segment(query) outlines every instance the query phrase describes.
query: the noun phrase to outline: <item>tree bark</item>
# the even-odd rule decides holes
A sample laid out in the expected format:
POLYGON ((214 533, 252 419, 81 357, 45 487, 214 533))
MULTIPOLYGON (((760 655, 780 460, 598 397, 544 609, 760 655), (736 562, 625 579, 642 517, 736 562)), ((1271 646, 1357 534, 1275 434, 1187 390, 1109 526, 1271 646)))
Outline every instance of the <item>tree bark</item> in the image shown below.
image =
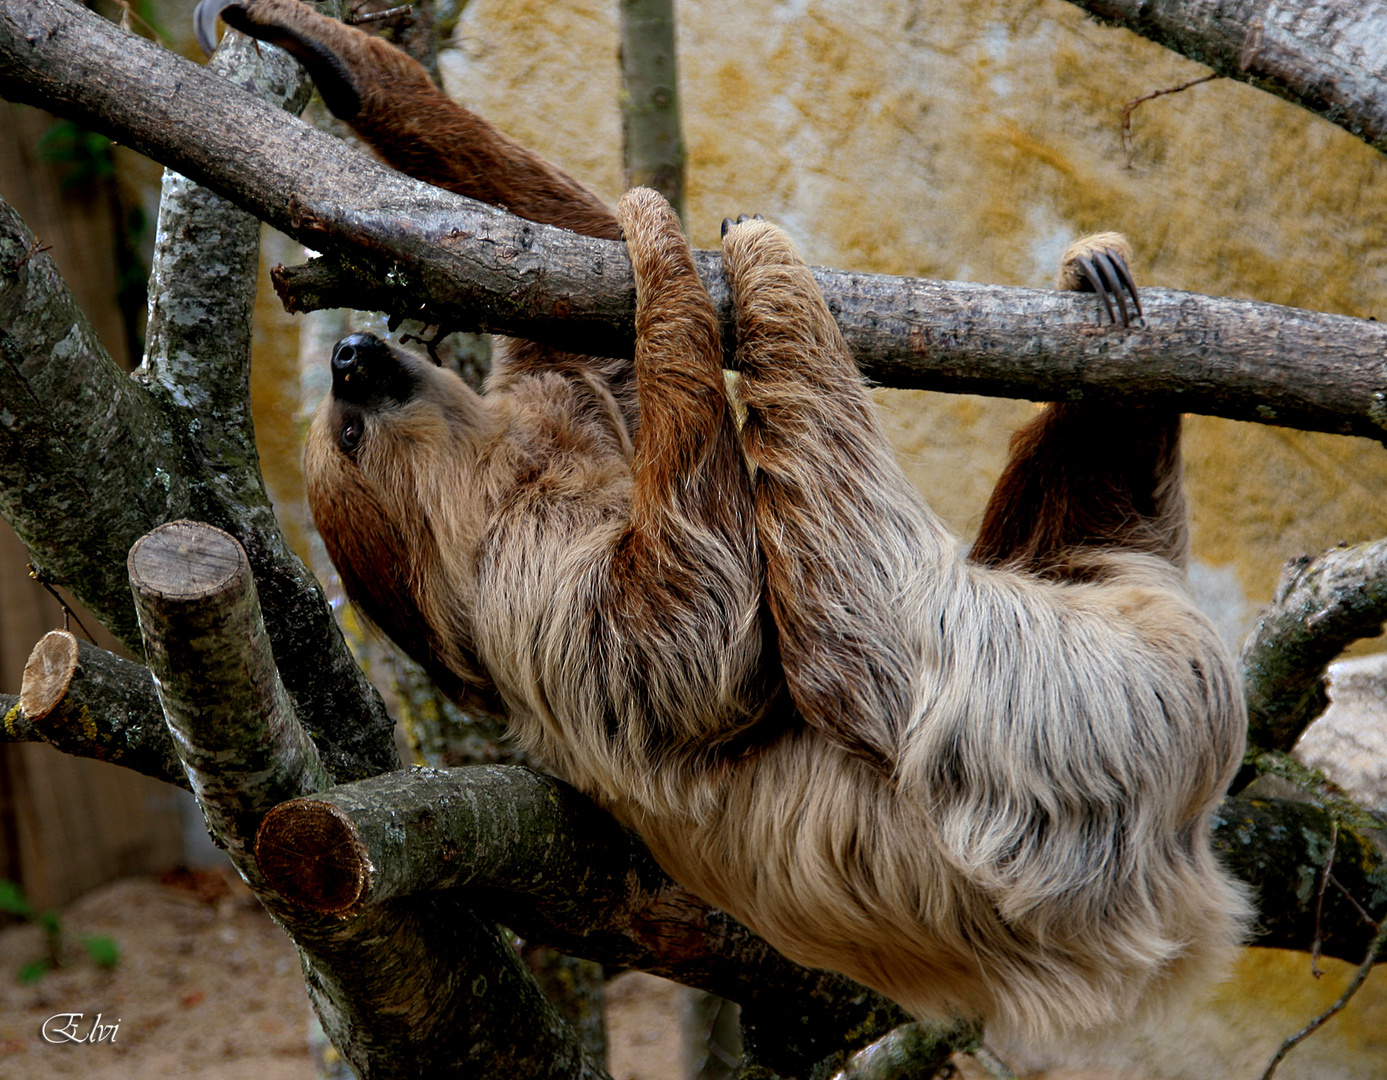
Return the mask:
POLYGON ((1387 539, 1333 549, 1312 560, 1307 555, 1289 562, 1271 603, 1262 611, 1256 628, 1243 645, 1240 661, 1249 713, 1249 745, 1266 749, 1289 750, 1308 726, 1329 704, 1326 686, 1327 667, 1352 641, 1380 635, 1387 616, 1387 539))
POLYGON ((604 1080, 606 1074, 586 1059, 576 1037, 541 994, 508 941, 449 895, 428 894, 373 908, 357 919, 343 920, 290 908, 267 885, 251 852, 256 830, 270 807, 329 786, 330 780, 280 681, 261 617, 248 558, 233 536, 199 523, 175 521, 148 534, 131 550, 128 563, 146 649, 169 727, 214 839, 226 849, 241 875, 300 947, 308 988, 325 1030, 364 1079, 493 1075, 604 1080))
POLYGON ((154 681, 148 668, 116 656, 65 631, 51 631, 36 644, 26 664, 16 718, 29 725, 34 735, 66 753, 108 761, 185 788, 190 787, 165 722, 154 681))
POLYGON ((676 27, 673 0, 619 0, 621 38, 623 154, 627 187, 647 186, 663 194, 682 221, 685 213, 684 192, 685 148, 681 131, 676 50, 676 27))
MULTIPOLYGON (((0 9, 0 93, 43 105, 126 141, 214 189, 313 248, 340 256, 340 265, 306 280, 286 272, 281 280, 300 307, 345 303, 462 328, 490 330, 617 356, 632 349, 634 290, 624 246, 529 223, 407 179, 217 80, 182 59, 126 34, 66 0, 5 0, 0 9)), ((1102 324, 1099 300, 1075 294, 820 271, 815 274, 868 379, 889 385, 1055 400, 1095 399, 1134 404, 1164 403, 1188 411, 1382 439, 1387 429, 1387 324, 1160 289, 1143 290, 1145 325, 1123 329, 1102 324)), ((716 253, 699 253, 699 271, 726 319, 729 301, 716 253)))
POLYGON ((1213 69, 1220 75, 1242 81, 1295 103, 1354 134, 1379 151, 1387 152, 1387 4, 1380 0, 1118 0, 1070 0, 1077 6, 1107 22, 1123 27, 1213 69))

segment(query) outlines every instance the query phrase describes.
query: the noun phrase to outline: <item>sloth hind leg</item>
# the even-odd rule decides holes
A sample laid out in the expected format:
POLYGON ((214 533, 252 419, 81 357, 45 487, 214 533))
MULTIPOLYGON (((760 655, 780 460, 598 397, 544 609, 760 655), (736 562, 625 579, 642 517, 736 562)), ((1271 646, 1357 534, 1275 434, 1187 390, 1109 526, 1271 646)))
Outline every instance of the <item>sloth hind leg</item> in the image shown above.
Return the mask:
MULTIPOLYGON (((1180 417, 1173 409, 1086 403, 1051 404, 1012 437, 1009 461, 989 501, 969 558, 978 564, 1018 568, 1056 578, 1084 575, 1089 564, 1085 555, 1103 547, 1157 554, 1183 567, 1188 541, 1179 447, 1180 417)), ((1097 293, 1113 326, 1129 327, 1142 314, 1129 268, 1130 248, 1121 234, 1103 233, 1077 240, 1062 257, 1056 283, 1059 288, 1097 293)))

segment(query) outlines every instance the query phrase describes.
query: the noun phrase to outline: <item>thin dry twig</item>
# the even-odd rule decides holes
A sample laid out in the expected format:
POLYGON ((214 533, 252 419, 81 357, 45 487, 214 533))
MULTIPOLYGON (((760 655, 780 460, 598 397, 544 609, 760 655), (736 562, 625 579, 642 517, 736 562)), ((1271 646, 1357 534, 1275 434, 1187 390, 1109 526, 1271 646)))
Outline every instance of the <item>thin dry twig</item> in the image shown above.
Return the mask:
POLYGON ((15 271, 24 265, 34 256, 51 250, 52 245, 42 244, 36 237, 32 244, 31 244, 15 266, 15 271))
POLYGON ((1387 940, 1387 919, 1382 924, 1372 923, 1376 928, 1376 933, 1368 949, 1366 957, 1341 995, 1332 1005, 1302 1029, 1284 1041, 1269 1063, 1260 1080, 1271 1080, 1277 1067, 1290 1051, 1345 1007, 1348 1002, 1361 987, 1373 968, 1387 940))
POLYGON ((122 9, 121 28, 133 33, 133 24, 137 23, 147 30, 152 39, 168 48, 168 42, 154 25, 139 14, 129 0, 115 0, 116 4, 122 9))
POLYGON ((1129 169, 1133 168, 1133 154, 1131 124, 1132 113, 1142 104, 1159 97, 1180 92, 1202 83, 1208 82, 1222 77, 1219 73, 1214 72, 1179 85, 1155 91, 1131 100, 1124 104, 1121 114, 1121 137, 1125 158, 1124 168, 1129 169))
POLYGON ((82 622, 76 612, 58 592, 44 572, 35 567, 33 563, 28 563, 27 568, 29 576, 46 590, 59 604, 63 612, 64 620, 63 630, 71 632, 70 621, 75 621, 77 625, 89 642, 96 644, 94 636, 82 622))
POLYGON ((1318 963, 1320 956, 1322 940, 1322 915, 1324 896, 1330 877, 1336 851, 1338 835, 1338 823, 1337 818, 1332 824, 1330 843, 1318 890, 1315 913, 1315 934, 1311 950, 1311 973, 1318 980, 1324 973, 1318 963))
POLYGON ((1344 886, 1336 877, 1330 874, 1329 879, 1344 897, 1356 911, 1364 922, 1371 926, 1376 927, 1377 923, 1353 895, 1344 886))
POLYGON ((350 25, 358 25, 387 20, 402 15, 411 13, 413 9, 412 2, 398 6, 372 12, 361 13, 355 12, 350 13, 344 21, 350 25))

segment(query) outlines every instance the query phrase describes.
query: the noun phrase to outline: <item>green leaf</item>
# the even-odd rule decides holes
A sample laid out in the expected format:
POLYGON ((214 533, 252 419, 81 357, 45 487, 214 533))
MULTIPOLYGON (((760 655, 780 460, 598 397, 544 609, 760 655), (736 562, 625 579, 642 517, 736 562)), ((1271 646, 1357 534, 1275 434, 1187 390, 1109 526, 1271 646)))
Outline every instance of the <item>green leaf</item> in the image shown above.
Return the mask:
POLYGON ((119 961, 119 947, 113 938, 103 935, 93 935, 82 938, 82 944, 87 954, 98 966, 108 969, 113 969, 119 961))
POLYGON ((34 984, 43 978, 50 968, 50 962, 45 958, 41 958, 23 965, 18 969, 17 976, 19 983, 27 985, 34 984))
POLYGON ((16 915, 25 918, 32 918, 33 914, 32 909, 24 897, 20 888, 16 883, 5 879, 0 879, 0 912, 16 915))

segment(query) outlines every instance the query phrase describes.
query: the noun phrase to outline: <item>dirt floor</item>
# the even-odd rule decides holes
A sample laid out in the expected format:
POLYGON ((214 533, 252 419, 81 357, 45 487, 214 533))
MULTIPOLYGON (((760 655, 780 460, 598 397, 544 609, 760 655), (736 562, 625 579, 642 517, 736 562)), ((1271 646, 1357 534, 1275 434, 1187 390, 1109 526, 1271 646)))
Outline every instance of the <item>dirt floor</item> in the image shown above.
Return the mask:
MULTIPOLYGON (((16 971, 45 953, 41 931, 35 925, 14 925, 0 932, 0 1080, 38 1080, 50 1077, 109 1080, 317 1080, 308 1051, 309 1006, 294 949, 237 878, 210 871, 121 880, 85 896, 61 912, 64 965, 27 986, 17 981, 16 971), (80 941, 87 935, 107 935, 118 943, 120 959, 113 970, 102 970, 85 954, 80 941), (91 1041, 96 1024, 107 1037, 91 1041), (56 1043, 43 1039, 44 1021, 56 1043)), ((691 992, 653 977, 630 972, 609 983, 608 1039, 612 1073, 621 1080, 681 1080, 688 1070, 687 1023, 691 992)))
MULTIPOLYGON (((54 1077, 88 1080, 317 1080, 308 1051, 309 1008, 294 950, 236 877, 204 871, 118 881, 84 896, 61 913, 64 965, 26 986, 15 977, 21 967, 45 954, 42 933, 34 925, 13 925, 0 932, 0 1080, 37 1080, 54 1077), (108 935, 120 946, 115 969, 102 970, 84 952, 80 941, 87 935, 108 935), (43 1039, 44 1021, 56 1043, 43 1039), (91 1039, 96 1024, 105 1038, 91 1039)), ((1001 1045, 997 1047, 1019 1075, 1032 1080, 1247 1080, 1259 1075, 1280 1040, 1329 1004, 1347 982, 1353 966, 1324 960, 1329 973, 1322 981, 1310 977, 1307 956, 1254 949, 1245 952, 1233 976, 1206 1000, 1174 1011, 1150 1031, 1129 1030, 1070 1043, 1040 1055, 1001 1045)), ((707 1053, 694 992, 640 973, 626 973, 607 985, 609 1069, 615 1080, 689 1080, 707 1053)), ((1387 984, 1379 970, 1352 1005, 1283 1063, 1276 1080, 1380 1080, 1387 1075, 1387 984)), ((959 1080, 985 1080, 988 1074, 972 1059, 960 1059, 959 1080)))

